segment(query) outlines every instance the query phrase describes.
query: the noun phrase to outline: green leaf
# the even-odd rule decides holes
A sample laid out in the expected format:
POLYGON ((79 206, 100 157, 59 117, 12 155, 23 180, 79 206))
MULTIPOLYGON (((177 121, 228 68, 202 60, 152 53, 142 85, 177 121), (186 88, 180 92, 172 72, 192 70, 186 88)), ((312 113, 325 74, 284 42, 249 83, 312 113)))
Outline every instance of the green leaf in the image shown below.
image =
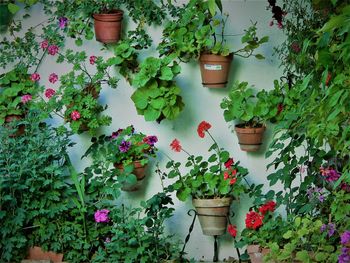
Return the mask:
POLYGON ((290 230, 288 230, 283 236, 284 239, 288 239, 292 237, 292 231, 290 230))
POLYGON ((9 3, 8 6, 9 11, 13 14, 17 13, 20 9, 20 8, 19 6, 12 3, 9 3))
POLYGON ((146 121, 155 121, 157 120, 161 113, 162 112, 152 107, 147 107, 144 112, 144 116, 146 121))
POLYGON ((136 90, 131 97, 131 98, 135 104, 135 106, 139 109, 143 110, 144 108, 145 110, 148 105, 148 99, 141 90, 136 90))
POLYGON ((215 16, 216 10, 216 1, 214 0, 208 0, 208 7, 209 11, 212 16, 215 16))
POLYGON ((181 189, 177 191, 176 195, 180 201, 186 201, 186 199, 190 196, 191 192, 191 189, 187 187, 183 189, 182 187, 181 189))
POLYGON ((260 60, 262 60, 266 58, 261 54, 256 54, 255 57, 256 58, 260 60))
POLYGON ((174 76, 172 71, 171 68, 170 68, 166 66, 167 67, 162 67, 161 70, 161 76, 159 78, 162 80, 172 80, 173 76, 174 76))

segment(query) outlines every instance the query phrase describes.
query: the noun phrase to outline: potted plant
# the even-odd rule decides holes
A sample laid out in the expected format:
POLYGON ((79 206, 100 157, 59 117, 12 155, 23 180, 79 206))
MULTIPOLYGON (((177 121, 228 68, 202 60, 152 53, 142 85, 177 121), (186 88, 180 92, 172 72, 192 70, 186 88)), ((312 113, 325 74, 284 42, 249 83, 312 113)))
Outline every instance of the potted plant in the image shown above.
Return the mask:
MULTIPOLYGON (((35 104, 34 101, 37 100, 42 89, 35 80, 34 75, 30 76, 25 69, 19 67, 0 76, 0 125, 11 122, 15 120, 21 120, 27 113, 30 108, 34 108, 35 104)), ((20 125, 15 135, 23 134, 24 130, 24 125, 20 125)))
POLYGON ((230 122, 234 120, 238 120, 240 121, 235 127, 241 150, 246 151, 258 151, 262 142, 264 132, 266 128, 266 122, 280 113, 279 112, 278 104, 283 98, 274 93, 275 91, 268 92, 264 90, 259 91, 256 95, 252 87, 246 82, 235 82, 229 94, 229 97, 223 99, 220 105, 223 110, 224 108, 224 117, 226 122, 230 122))
POLYGON ((260 54, 253 54, 254 50, 264 43, 268 41, 268 37, 258 38, 256 34, 256 23, 251 26, 245 33, 241 40, 244 47, 235 51, 230 51, 229 47, 226 43, 224 31, 228 18, 228 14, 222 14, 222 1, 203 1, 191 0, 181 8, 178 8, 178 17, 167 24, 163 32, 163 39, 158 48, 161 55, 175 54, 181 61, 186 61, 199 58, 203 85, 210 88, 221 88, 226 86, 231 63, 234 55, 245 57, 249 57, 252 55, 259 59, 265 58, 260 54), (217 7, 221 13, 216 12, 217 7))
POLYGON ((227 218, 233 198, 238 199, 241 193, 245 192, 246 188, 243 182, 245 177, 248 173, 247 169, 242 167, 230 157, 229 153, 219 146, 212 136, 209 131, 211 125, 204 121, 199 124, 197 131, 200 137, 204 138, 206 133, 213 141, 213 145, 209 148, 209 152, 215 152, 206 160, 201 156, 194 156, 185 150, 177 139, 173 140, 170 146, 176 152, 183 152, 188 155, 186 167, 191 167, 189 171, 183 173, 180 169, 181 163, 173 160, 169 161, 166 166, 170 171, 164 174, 168 178, 177 178, 176 182, 171 185, 172 189, 176 191, 176 195, 180 201, 185 201, 192 196, 192 203, 196 208, 202 228, 203 234, 208 235, 222 235, 226 232, 227 218))
POLYGON ((84 155, 85 156, 91 155, 95 164, 95 169, 99 169, 98 170, 107 177, 113 174, 118 176, 118 180, 122 185, 122 189, 126 191, 134 191, 138 189, 142 180, 144 179, 146 166, 149 162, 150 157, 155 157, 157 149, 154 144, 158 141, 157 136, 147 136, 144 134, 135 132, 134 128, 132 125, 114 132, 113 132, 111 136, 107 136, 103 135, 98 138, 95 138, 93 143, 84 155), (102 172, 100 168, 101 165, 108 168, 102 172), (115 168, 107 167, 109 164, 115 168))
POLYGON ((235 246, 237 249, 247 246, 246 251, 252 263, 263 263, 263 257, 268 254, 270 250, 266 247, 269 242, 277 242, 278 244, 282 244, 283 240, 282 236, 280 235, 281 231, 285 231, 287 228, 287 222, 283 220, 281 216, 274 216, 276 204, 274 201, 267 201, 258 208, 252 209, 246 214, 245 225, 247 227, 243 229, 239 238, 235 240, 235 246))
MULTIPOLYGON (((111 124, 111 116, 100 115, 107 107, 100 104, 98 100, 103 84, 107 84, 116 89, 118 80, 114 77, 110 76, 109 71, 109 67, 105 61, 100 57, 92 55, 88 57, 84 51, 80 52, 74 52, 68 49, 65 54, 59 56, 57 61, 61 63, 64 61, 73 65, 73 69, 69 72, 59 77, 60 85, 57 91, 45 107, 49 107, 62 117, 69 123, 73 132, 79 134, 88 131, 93 135, 99 127, 111 124), (88 60, 91 68, 92 65, 96 70, 93 75, 87 65, 88 60), (64 112, 60 113, 63 108, 64 112)), ((55 76, 55 82, 59 79, 55 73, 50 74, 55 76)))

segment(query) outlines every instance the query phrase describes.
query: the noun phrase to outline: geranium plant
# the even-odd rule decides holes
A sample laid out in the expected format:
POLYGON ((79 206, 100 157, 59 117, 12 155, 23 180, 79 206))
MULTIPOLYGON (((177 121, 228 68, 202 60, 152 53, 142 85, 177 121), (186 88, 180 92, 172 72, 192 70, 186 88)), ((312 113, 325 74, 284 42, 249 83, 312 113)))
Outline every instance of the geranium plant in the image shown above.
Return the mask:
POLYGON ((172 188, 174 189, 179 200, 184 201, 190 197, 201 199, 210 199, 226 197, 237 197, 247 189, 244 183, 245 177, 248 173, 247 169, 239 165, 239 161, 234 161, 228 152, 219 146, 209 131, 212 125, 207 122, 203 121, 198 126, 197 130, 199 137, 204 138, 206 134, 212 139, 213 145, 209 148, 209 152, 213 152, 207 160, 204 160, 203 156, 190 154, 187 150, 185 150, 177 139, 174 139, 170 145, 175 152, 183 152, 188 155, 187 161, 185 165, 189 170, 185 172, 180 171, 181 162, 169 161, 166 166, 170 171, 164 175, 169 178, 177 178, 176 182, 172 184, 172 188))
POLYGON ((39 95, 43 88, 37 84, 38 77, 35 73, 31 75, 27 74, 27 70, 22 68, 17 68, 4 74, 0 75, 0 125, 6 122, 6 119, 11 116, 22 117, 28 112, 29 108, 33 108, 35 105, 34 101, 36 101, 40 99, 39 95))
MULTIPOLYGON (((105 61, 100 57, 92 55, 88 57, 85 52, 74 52, 68 49, 65 54, 59 54, 57 61, 59 63, 66 62, 73 65, 73 69, 69 72, 59 77, 60 85, 55 97, 50 99, 49 103, 53 109, 59 112, 65 107, 63 115, 66 122, 69 122, 71 128, 74 133, 81 133, 85 131, 92 133, 101 126, 109 125, 111 122, 111 117, 103 115, 99 115, 108 107, 102 105, 97 101, 103 84, 107 84, 113 88, 116 88, 118 80, 114 77, 110 75, 109 67, 105 61), (90 73, 87 62, 96 69, 94 74, 90 73)), ((50 75, 49 81, 53 83, 58 80, 58 76, 54 73, 50 75)))
POLYGON ((99 138, 93 138, 93 143, 86 152, 83 157, 90 156, 93 158, 94 165, 92 166, 97 174, 101 174, 106 178, 118 176, 118 181, 123 184, 132 185, 136 183, 137 181, 136 169, 147 165, 151 157, 155 157, 157 149, 155 145, 158 140, 156 136, 147 136, 144 134, 135 132, 134 128, 132 125, 123 129, 119 129, 110 136, 101 135, 99 138))

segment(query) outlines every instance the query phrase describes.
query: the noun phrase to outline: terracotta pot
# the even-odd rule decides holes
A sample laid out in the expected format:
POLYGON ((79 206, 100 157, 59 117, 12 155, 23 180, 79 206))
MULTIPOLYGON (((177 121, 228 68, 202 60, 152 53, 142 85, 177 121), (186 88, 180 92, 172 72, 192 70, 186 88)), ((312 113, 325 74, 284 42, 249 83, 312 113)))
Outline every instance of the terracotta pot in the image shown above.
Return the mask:
POLYGON ((238 126, 240 125, 236 125, 235 128, 240 146, 241 150, 249 152, 254 152, 259 150, 260 146, 262 143, 263 135, 266 128, 265 126, 254 128, 242 128, 238 126))
POLYGON ((121 27, 123 16, 123 11, 121 10, 114 10, 114 11, 108 14, 93 14, 96 40, 103 43, 115 43, 119 41, 121 33, 121 27))
MULTIPOLYGON (((146 177, 145 172, 146 166, 142 166, 140 162, 139 161, 135 161, 134 163, 133 161, 134 168, 133 173, 136 177, 137 178, 137 182, 135 185, 129 186, 124 185, 121 189, 125 191, 135 191, 139 189, 141 185, 141 181, 146 177)), ((120 170, 122 173, 124 170, 123 164, 114 164, 114 166, 120 170)))
POLYGON ((192 201, 193 205, 196 209, 202 230, 203 234, 211 236, 221 235, 225 234, 227 227, 227 217, 229 213, 231 202, 232 204, 232 198, 220 198, 216 199, 193 199, 192 201))
POLYGON ((36 247, 29 248, 28 256, 27 259, 34 260, 50 260, 54 263, 58 262, 62 262, 63 258, 63 254, 57 254, 54 252, 50 252, 52 251, 44 252, 40 247, 34 246, 36 247))
POLYGON ((213 88, 225 88, 228 81, 228 77, 231 63, 233 59, 233 54, 232 52, 229 56, 224 56, 209 54, 202 54, 199 59, 200 63, 200 67, 202 79, 202 83, 204 87, 213 88))
MULTIPOLYGON (((17 137, 23 135, 25 131, 25 125, 21 124, 20 126, 19 124, 17 131, 13 134, 10 135, 10 137, 17 137)), ((23 116, 19 115, 7 115, 5 118, 5 123, 9 123, 15 120, 19 120, 23 119, 23 116)))
POLYGON ((260 247, 259 245, 248 245, 247 248, 247 252, 250 258, 251 262, 252 263, 263 263, 263 257, 269 253, 270 251, 270 249, 260 247))

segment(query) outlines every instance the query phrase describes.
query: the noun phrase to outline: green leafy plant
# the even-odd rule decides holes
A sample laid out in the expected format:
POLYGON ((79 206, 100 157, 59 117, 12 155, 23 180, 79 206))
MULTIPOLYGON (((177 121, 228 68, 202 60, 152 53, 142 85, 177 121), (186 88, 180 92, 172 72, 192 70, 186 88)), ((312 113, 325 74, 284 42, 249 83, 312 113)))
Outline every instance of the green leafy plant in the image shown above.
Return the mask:
POLYGON ((336 262, 338 252, 335 246, 334 247, 336 237, 332 234, 333 230, 328 229, 328 233, 321 230, 323 225, 322 221, 316 218, 312 218, 307 216, 305 217, 296 217, 289 230, 283 233, 283 237, 286 241, 283 247, 280 250, 280 243, 274 242, 268 245, 271 249, 271 251, 265 258, 265 260, 274 260, 290 262, 294 260, 298 260, 302 262, 336 262))
POLYGON ((141 203, 141 208, 126 208, 122 207, 111 219, 114 224, 105 249, 99 249, 95 255, 94 262, 105 262, 107 257, 109 262, 162 262, 168 260, 175 260, 180 258, 180 242, 175 240, 173 235, 166 235, 164 229, 164 222, 172 216, 174 209, 168 206, 173 204, 171 197, 162 192, 155 195, 148 200, 141 203), (140 215, 143 211, 145 215, 140 215))
POLYGON ((209 148, 209 152, 213 151, 214 153, 206 160, 204 160, 203 156, 196 156, 189 153, 181 146, 180 142, 176 138, 170 145, 175 152, 185 152, 188 156, 185 166, 190 167, 190 171, 184 172, 180 171, 181 163, 173 160, 169 161, 165 167, 170 170, 162 175, 168 179, 179 178, 171 185, 171 189, 175 190, 179 200, 184 201, 190 197, 201 199, 205 198, 206 199, 228 197, 230 196, 238 198, 247 188, 244 183, 245 177, 248 173, 247 169, 239 165, 239 162, 234 162, 229 153, 222 148, 219 147, 217 143, 209 132, 211 125, 204 121, 199 124, 197 131, 200 137, 204 138, 206 133, 214 141, 213 145, 209 148))
POLYGON ((224 108, 224 115, 225 121, 229 122, 235 120, 240 120, 239 127, 260 127, 264 125, 269 120, 275 117, 280 113, 278 106, 283 99, 278 95, 278 91, 274 90, 269 92, 262 90, 255 94, 255 92, 253 88, 249 86, 247 82, 235 82, 235 83, 230 91, 228 98, 224 98, 220 105, 223 110, 224 108))
POLYGON ((0 244, 0 262, 18 262, 25 257, 28 247, 35 246, 41 246, 44 250, 62 251, 63 241, 59 233, 61 224, 69 210, 69 196, 71 196, 71 188, 67 182, 70 177, 65 155, 72 144, 68 138, 69 134, 61 130, 57 130, 42 122, 41 114, 32 111, 21 121, 26 127, 24 135, 17 137, 11 137, 11 130, 0 126, 0 140, 1 144, 0 155, 0 218, 1 224, 0 233, 2 237, 0 244))
POLYGON ((141 63, 139 72, 135 76, 132 83, 137 89, 131 97, 135 104, 138 114, 144 115, 146 121, 161 121, 165 118, 171 120, 175 119, 180 113, 184 106, 182 99, 179 95, 181 91, 174 80, 175 76, 179 74, 181 69, 179 65, 169 57, 161 59, 150 57, 141 63))
MULTIPOLYGON (((167 24, 163 32, 163 39, 158 48, 161 54, 165 55, 174 54, 181 60, 188 60, 199 57, 203 53, 207 53, 218 54, 224 56, 228 56, 231 52, 229 47, 226 43, 224 31, 226 23, 228 18, 228 14, 222 13, 222 5, 221 1, 204 1, 191 0, 187 4, 177 8, 173 15, 174 19, 167 24), (220 13, 216 12, 218 7, 220 13)), ((250 57, 259 46, 269 40, 267 36, 259 39, 256 34, 256 23, 244 31, 245 33, 241 40, 245 47, 232 52, 233 54, 244 57, 250 57)), ((259 59, 265 58, 260 54, 253 54, 259 59)))
POLYGON ((14 115, 22 117, 27 113, 29 109, 35 107, 35 101, 38 101, 40 99, 39 95, 43 88, 36 82, 30 79, 30 75, 28 74, 26 69, 18 68, 0 75, 0 125, 4 124, 8 116, 14 115))

